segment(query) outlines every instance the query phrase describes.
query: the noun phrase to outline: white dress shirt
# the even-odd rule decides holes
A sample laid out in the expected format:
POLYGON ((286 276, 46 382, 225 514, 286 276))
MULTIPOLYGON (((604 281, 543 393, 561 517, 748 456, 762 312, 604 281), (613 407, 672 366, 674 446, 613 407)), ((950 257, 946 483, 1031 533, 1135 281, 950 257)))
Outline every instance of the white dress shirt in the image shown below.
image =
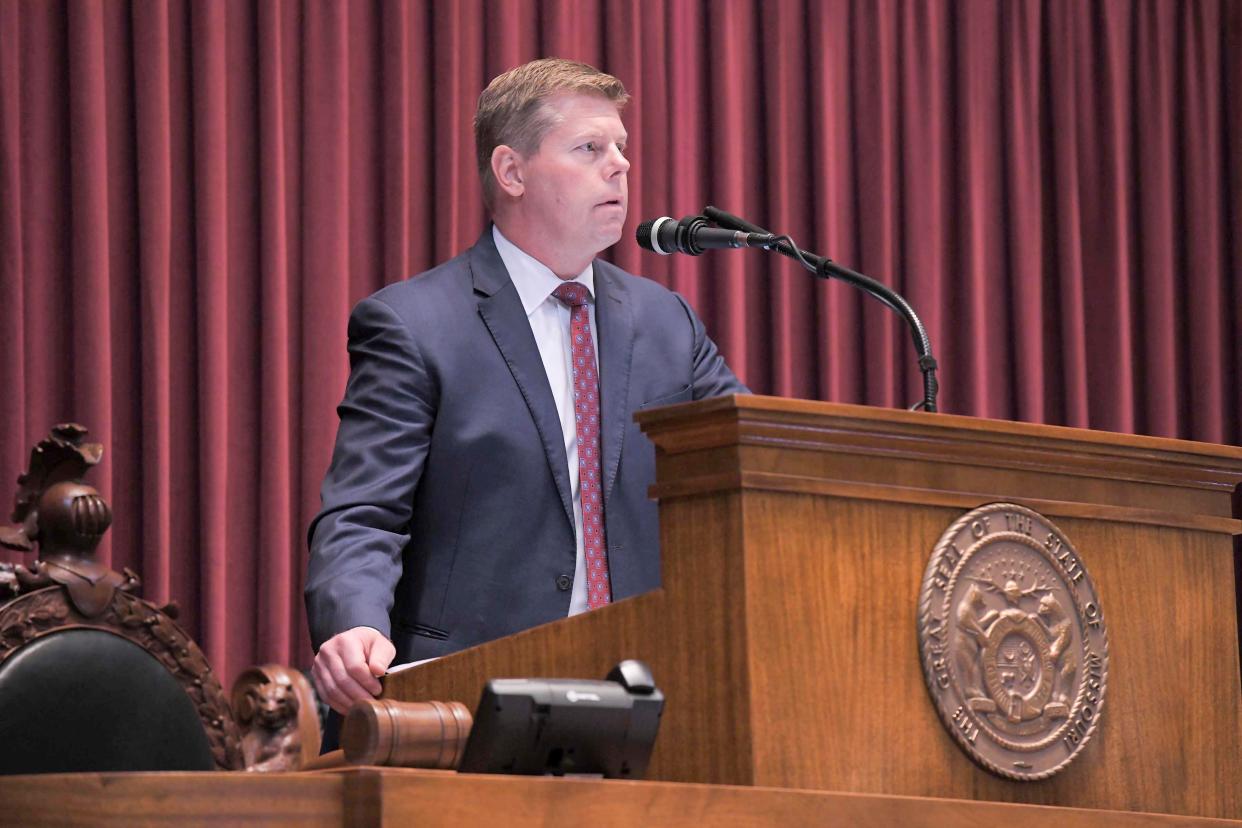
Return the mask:
MULTIPOLYGON (((576 565, 569 609, 570 616, 586 611, 588 607, 584 544, 584 528, 579 477, 579 464, 573 398, 572 349, 570 331, 571 308, 550 294, 564 282, 546 266, 513 244, 493 225, 492 232, 497 249, 516 288, 531 327, 549 382, 560 420, 568 468, 575 523, 576 565)), ((598 374, 598 339, 592 265, 588 266, 572 280, 585 286, 591 298, 587 306, 598 374)))

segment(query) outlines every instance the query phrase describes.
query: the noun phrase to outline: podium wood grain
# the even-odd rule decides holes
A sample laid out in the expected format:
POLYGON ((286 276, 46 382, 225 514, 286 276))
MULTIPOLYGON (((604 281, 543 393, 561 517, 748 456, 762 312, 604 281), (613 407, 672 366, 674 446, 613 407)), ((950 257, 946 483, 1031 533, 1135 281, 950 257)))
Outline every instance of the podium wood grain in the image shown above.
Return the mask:
POLYGON ((554 825, 633 826, 736 826, 742 828, 845 825, 854 828, 952 828, 999 824, 1011 828, 1173 828, 1208 828, 1238 823, 1196 818, 954 800, 672 783, 466 775, 440 771, 362 767, 314 773, 93 773, 0 777, 0 828, 110 828, 190 828, 194 826, 292 826, 303 828, 379 828, 386 825, 426 828, 490 825, 523 828, 554 825))
POLYGON ((486 678, 508 676, 601 677, 621 657, 647 660, 668 700, 648 778, 1242 818, 1242 674, 1239 669, 1236 551, 1242 448, 1080 430, 762 397, 735 397, 645 412, 638 418, 656 446, 664 588, 655 592, 480 646, 386 679, 386 694, 396 698, 460 700, 473 708, 486 678), (918 653, 915 612, 921 578, 933 545, 949 524, 967 510, 997 500, 1021 503, 1051 518, 1075 544, 1099 591, 1110 639, 1109 679, 1102 723, 1094 739, 1066 770, 1049 780, 1023 784, 1000 779, 973 765, 942 727, 925 688, 918 653))

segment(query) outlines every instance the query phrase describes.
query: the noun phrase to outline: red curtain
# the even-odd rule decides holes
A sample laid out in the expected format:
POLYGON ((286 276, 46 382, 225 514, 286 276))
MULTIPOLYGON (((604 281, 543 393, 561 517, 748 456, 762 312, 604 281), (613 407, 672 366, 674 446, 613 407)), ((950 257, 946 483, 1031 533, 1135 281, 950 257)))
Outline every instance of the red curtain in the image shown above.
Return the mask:
MULTIPOLYGON (((1114 2, 807 0, 459 0, 455 2, 28 2, 0 0, 0 475, 10 483, 54 422, 81 421, 108 450, 93 478, 117 516, 103 555, 142 574, 148 598, 181 601, 184 621, 226 679, 254 661, 308 662, 301 596, 306 525, 316 508, 346 374, 345 322, 353 301, 469 246, 483 226, 470 126, 476 94, 493 74, 541 54, 581 58, 621 77, 635 97, 626 116, 633 156, 631 229, 643 217, 690 214, 713 202, 892 285, 922 314, 942 367, 942 408, 950 412, 1237 443, 1242 433, 1242 4, 1225 0, 1114 2)), ((843 285, 818 283, 789 263, 754 251, 658 259, 625 240, 611 254, 619 263, 687 294, 743 380, 762 393, 899 407, 921 397, 910 338, 891 313, 843 285)))

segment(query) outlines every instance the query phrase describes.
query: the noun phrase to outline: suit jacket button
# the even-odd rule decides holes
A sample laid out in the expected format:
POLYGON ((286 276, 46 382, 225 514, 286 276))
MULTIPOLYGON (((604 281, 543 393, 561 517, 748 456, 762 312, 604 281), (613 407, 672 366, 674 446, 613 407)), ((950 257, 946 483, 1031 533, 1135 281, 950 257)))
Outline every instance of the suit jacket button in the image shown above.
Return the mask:
POLYGON ((561 591, 567 591, 571 589, 573 582, 573 580, 571 576, 564 574, 556 576, 556 586, 561 591))

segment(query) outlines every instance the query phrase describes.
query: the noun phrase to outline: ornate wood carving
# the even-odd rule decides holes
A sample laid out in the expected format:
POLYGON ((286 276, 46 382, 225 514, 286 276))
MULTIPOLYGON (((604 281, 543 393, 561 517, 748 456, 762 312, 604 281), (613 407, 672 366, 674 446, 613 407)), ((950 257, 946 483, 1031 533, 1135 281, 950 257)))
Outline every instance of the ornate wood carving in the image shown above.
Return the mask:
POLYGON ((137 576, 128 569, 119 574, 95 560, 95 549, 112 522, 111 508, 95 489, 80 479, 102 458, 102 445, 82 442, 87 429, 75 424, 61 424, 32 450, 29 469, 19 477, 13 519, 18 525, 0 528, 0 545, 19 551, 29 551, 38 546, 38 560, 31 566, 12 566, 7 585, 10 592, 25 593, 54 584, 64 585, 74 606, 86 617, 96 616, 107 607, 115 590, 134 591, 140 585, 137 576))
POLYGON ((222 688, 199 647, 174 621, 178 613, 175 603, 159 607, 134 595, 141 583, 133 571, 116 572, 94 559, 95 549, 111 522, 111 508, 95 489, 80 480, 102 458, 102 445, 83 442, 87 429, 75 424, 57 425, 32 451, 29 469, 19 477, 13 520, 17 525, 0 528, 0 545, 22 552, 38 548, 38 559, 29 567, 20 565, 0 567, 0 664, 18 648, 41 636, 71 628, 99 629, 128 639, 160 661, 184 688, 202 720, 218 768, 230 770, 243 767, 239 734, 222 688))
POLYGON ((167 614, 153 604, 123 591, 115 590, 109 603, 96 615, 89 617, 79 611, 59 583, 21 595, 0 608, 0 665, 22 645, 45 635, 73 628, 97 629, 126 638, 142 648, 162 663, 184 689, 194 705, 204 726, 217 767, 223 770, 235 770, 243 767, 239 735, 222 688, 199 647, 167 614))
MULTIPOLYGON (((36 541, 43 539, 44 552, 48 551, 45 534, 77 535, 76 527, 50 526, 40 519, 45 492, 62 483, 80 484, 86 472, 100 461, 103 451, 102 444, 82 442, 87 430, 81 425, 69 423, 55 426, 47 439, 40 441, 32 450, 29 469, 18 477, 18 487, 12 519, 18 525, 10 527, 0 527, 0 545, 19 551, 32 552, 36 541), (54 528, 61 531, 53 533, 54 528)), ((110 513, 105 502, 101 511, 95 504, 84 504, 83 508, 93 520, 84 521, 81 534, 88 540, 93 535, 96 543, 89 546, 88 555, 110 523, 110 513)), ((54 500, 47 505, 54 508, 54 500)), ((89 493, 98 494, 91 488, 89 493)))
POLYGON ((284 666, 269 664, 246 670, 235 680, 232 691, 232 707, 240 730, 245 767, 249 771, 287 771, 299 769, 318 755, 321 739, 314 693, 307 679, 300 673, 284 666))

